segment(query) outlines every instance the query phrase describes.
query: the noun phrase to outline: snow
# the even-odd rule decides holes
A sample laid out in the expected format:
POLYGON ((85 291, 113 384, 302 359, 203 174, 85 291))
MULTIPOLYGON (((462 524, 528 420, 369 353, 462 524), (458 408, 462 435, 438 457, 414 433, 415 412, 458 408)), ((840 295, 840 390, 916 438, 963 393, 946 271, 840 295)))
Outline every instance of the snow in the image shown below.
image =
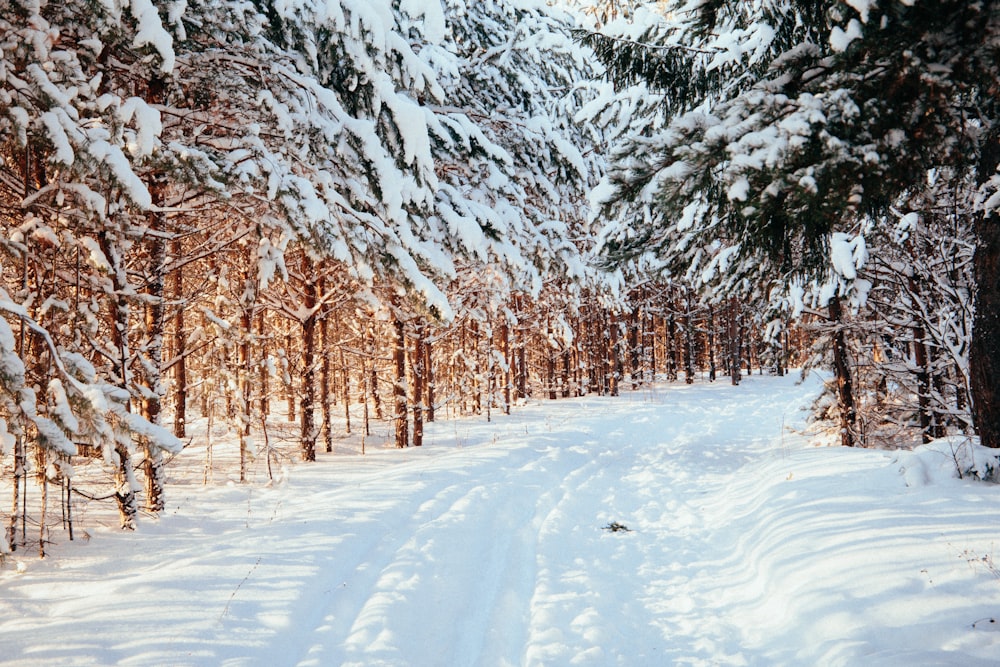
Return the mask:
POLYGON ((830 258, 832 267, 836 274, 848 280, 854 280, 857 276, 857 271, 863 267, 868 258, 867 249, 864 237, 860 235, 853 237, 841 232, 836 232, 831 235, 830 242, 830 258))
POLYGON ((856 19, 852 19, 848 24, 846 30, 836 26, 832 27, 830 38, 830 44, 832 49, 836 52, 842 52, 846 50, 851 42, 862 37, 863 31, 861 23, 856 19))
MULTIPOLYGON (((160 58, 160 71, 165 74, 172 73, 176 60, 173 48, 173 40, 169 33, 164 29, 157 10, 150 0, 130 0, 130 10, 137 23, 137 31, 133 41, 134 47, 150 46, 157 52, 160 58)), ((171 18, 176 21, 179 17, 174 16, 172 11, 171 18)))
POLYGON ((845 4, 847 4, 856 10, 860 16, 861 21, 865 23, 868 21, 869 13, 872 6, 876 4, 876 0, 845 0, 845 4))
POLYGON ((159 111, 149 106, 140 97, 130 97, 122 103, 121 113, 123 123, 135 122, 135 133, 127 142, 126 146, 130 154, 136 158, 142 158, 152 155, 155 145, 155 141, 160 135, 162 131, 162 124, 159 111))
POLYGON ((1000 602, 1000 577, 993 561, 999 515, 997 486, 947 474, 948 444, 901 453, 819 446, 835 437, 803 433, 806 407, 820 390, 815 374, 798 386, 795 377, 749 377, 737 388, 726 382, 667 385, 608 397, 588 397, 530 404, 488 423, 481 419, 440 420, 427 426, 425 447, 400 451, 388 447, 389 432, 374 434, 361 456, 357 436, 337 440, 337 451, 308 466, 283 457, 278 479, 266 485, 264 455, 257 456, 251 485, 234 483, 235 437, 216 431, 212 482, 203 487, 204 428, 169 468, 168 507, 159 521, 143 516, 135 533, 118 531, 109 506, 79 500, 77 542, 53 527, 50 556, 42 562, 21 551, 9 554, 0 574, 0 629, 3 665, 705 665, 993 665, 1000 654, 996 617, 1000 602), (937 470, 911 483, 920 468, 937 470), (629 531, 605 530, 617 522, 629 531))
POLYGON ((443 42, 447 31, 443 8, 438 0, 401 0, 400 9, 405 12, 413 19, 420 19, 424 36, 430 44, 439 44, 443 42))

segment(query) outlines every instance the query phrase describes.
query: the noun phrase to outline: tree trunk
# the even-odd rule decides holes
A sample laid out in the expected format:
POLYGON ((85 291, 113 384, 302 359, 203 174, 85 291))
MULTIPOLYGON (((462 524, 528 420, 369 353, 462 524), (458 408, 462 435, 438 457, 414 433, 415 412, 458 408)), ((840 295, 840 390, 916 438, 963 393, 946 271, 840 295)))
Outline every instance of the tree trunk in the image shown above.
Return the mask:
POLYGON ((256 324, 259 358, 258 368, 259 388, 260 393, 258 402, 262 423, 266 423, 270 413, 270 370, 268 362, 269 357, 268 340, 265 334, 265 307, 260 307, 257 313, 256 324))
POLYGON ((619 384, 623 375, 623 364, 621 355, 620 332, 620 326, 616 315, 612 313, 609 319, 609 344, 608 353, 611 365, 611 382, 609 394, 612 396, 619 396, 619 384))
MULTIPOLYGON (((973 423, 982 445, 991 448, 1000 448, 1000 215, 994 211, 976 215, 974 227, 976 243, 974 258, 974 270, 976 294, 972 334, 969 353, 970 385, 973 423)), ((995 174, 1000 163, 1000 122, 995 122, 983 147, 979 168, 979 182, 984 183, 995 174)))
MULTIPOLYGON (((180 439, 186 438, 187 381, 186 346, 186 333, 183 269, 177 268, 170 275, 170 282, 171 292, 176 304, 173 319, 174 350, 173 425, 173 434, 180 439)), ((180 258, 183 253, 183 244, 178 238, 171 243, 171 254, 173 259, 180 258)))
POLYGON ((516 385, 516 398, 520 400, 526 399, 527 395, 527 378, 528 374, 526 358, 526 350, 524 329, 523 324, 520 320, 521 297, 517 297, 517 309, 519 319, 516 330, 516 358, 517 362, 516 385))
MULTIPOLYGON (((127 363, 131 355, 128 334, 129 330, 130 308, 125 296, 131 289, 128 283, 126 269, 119 250, 124 246, 117 238, 113 238, 110 229, 99 233, 98 238, 101 248, 112 267, 112 281, 114 288, 111 307, 112 315, 111 331, 112 341, 117 357, 112 361, 118 386, 127 392, 131 383, 127 363)), ((118 458, 115 477, 116 487, 115 497, 118 507, 122 529, 135 529, 135 518, 138 512, 138 508, 135 495, 136 485, 132 469, 131 454, 127 445, 121 442, 116 442, 114 447, 118 458)), ((129 401, 125 409, 131 409, 129 401)))
POLYGON ((732 385, 736 386, 740 384, 741 378, 741 361, 740 357, 742 345, 741 340, 741 330, 739 320, 739 305, 737 299, 731 297, 728 310, 728 335, 729 357, 729 367, 732 385))
MULTIPOLYGON (((931 408, 931 389, 929 360, 924 327, 918 321, 912 328, 912 345, 915 367, 914 373, 917 384, 918 411, 923 444, 933 440, 933 416, 931 408)), ((915 299, 920 299, 922 295, 915 279, 911 274, 908 278, 908 288, 915 299)))
POLYGON ((640 309, 637 307, 631 311, 628 323, 628 340, 631 370, 630 375, 631 387, 633 391, 637 389, 641 383, 640 368, 640 356, 641 352, 639 335, 640 323, 640 309))
POLYGON ((251 420, 251 401, 252 389, 251 370, 252 366, 251 355, 251 329, 254 303, 256 299, 256 281, 249 271, 244 273, 245 288, 241 297, 241 308, 240 323, 241 331, 238 349, 237 383, 240 405, 237 419, 239 436, 240 466, 240 483, 247 482, 247 466, 250 460, 249 443, 251 420))
MULTIPOLYGON (((164 310, 163 306, 166 262, 166 244, 160 233, 165 232, 165 214, 153 210, 146 216, 149 227, 154 233, 149 236, 149 250, 150 272, 146 290, 148 297, 145 308, 146 345, 140 348, 142 383, 146 388, 142 402, 142 414, 152 425, 161 425, 161 409, 164 392, 161 380, 164 310)), ((165 506, 162 450, 145 436, 142 441, 145 507, 147 511, 154 513, 161 511, 165 506)), ((163 203, 165 192, 165 180, 155 175, 148 187, 154 206, 160 207, 163 203)))
POLYGON ((295 422, 296 418, 296 398, 294 386, 292 359, 292 347, 293 341, 291 333, 287 333, 285 338, 286 342, 285 349, 286 371, 284 379, 284 386, 287 409, 287 421, 291 423, 295 422))
POLYGON ((350 370, 346 361, 346 355, 342 345, 339 347, 339 359, 341 370, 342 385, 341 390, 344 410, 345 426, 345 431, 348 435, 352 432, 351 427, 350 404, 351 404, 350 395, 350 370))
POLYGON ((395 375, 393 390, 394 400, 395 441, 397 449, 408 447, 408 427, 406 385, 406 357, 404 323, 396 315, 393 322, 394 333, 393 350, 393 359, 395 375))
POLYGON ((417 323, 411 366, 413 385, 412 391, 413 399, 413 435, 412 442, 415 447, 422 446, 424 422, 423 398, 424 394, 425 370, 425 358, 423 350, 425 331, 423 323, 417 323))
POLYGON ((423 341, 424 371, 425 375, 426 395, 425 416, 427 422, 434 422, 435 418, 434 410, 435 392, 435 378, 433 365, 432 342, 429 336, 426 336, 423 341))
POLYGON ((135 519, 138 513, 138 508, 135 493, 136 485, 132 471, 133 469, 131 455, 126 446, 120 443, 116 443, 114 450, 117 458, 114 476, 115 486, 115 498, 119 514, 121 528, 125 530, 135 530, 135 519))
POLYGON ((694 344, 694 326, 692 308, 692 294, 690 288, 685 291, 685 313, 683 319, 683 347, 685 378, 685 384, 692 384, 694 381, 694 368, 693 364, 694 344))
POLYGON ((856 443, 856 409, 854 396, 853 383, 850 370, 846 331, 843 322, 842 308, 839 298, 834 298, 829 302, 828 310, 831 323, 834 328, 833 337, 833 350, 835 377, 837 389, 841 426, 840 430, 842 446, 853 447, 856 443))
MULTIPOLYGON (((306 279, 303 295, 303 307, 307 314, 301 324, 302 330, 302 379, 299 392, 300 396, 301 430, 301 458, 305 461, 316 461, 315 446, 318 434, 315 424, 315 383, 317 315, 315 311, 318 298, 318 285, 314 279, 306 279)), ((308 266, 308 259, 303 262, 308 266)))
POLYGON ((714 306, 710 304, 708 312, 708 341, 707 346, 708 350, 709 370, 709 382, 715 382, 717 375, 715 355, 716 338, 715 323, 715 315, 714 306))
POLYGON ((665 328, 665 338, 664 342, 666 371, 667 379, 672 382, 678 379, 677 367, 676 324, 675 314, 671 313, 668 318, 665 328))
POLYGON ((571 382, 570 378, 571 364, 571 349, 568 347, 561 352, 561 377, 560 381, 561 385, 561 396, 564 398, 568 398, 571 394, 571 382))
MULTIPOLYGON (((379 383, 378 381, 377 362, 376 358, 377 348, 375 341, 374 326, 369 326, 367 333, 367 341, 368 359, 371 365, 367 378, 368 386, 368 392, 372 399, 376 419, 380 420, 384 419, 384 411, 378 387, 379 383)), ((370 435, 370 432, 366 431, 366 435, 370 435)))
POLYGON ((331 392, 332 378, 331 362, 330 323, 328 317, 323 317, 320 327, 322 363, 320 377, 320 395, 322 422, 322 436, 325 452, 331 453, 333 449, 332 444, 332 435, 331 392))

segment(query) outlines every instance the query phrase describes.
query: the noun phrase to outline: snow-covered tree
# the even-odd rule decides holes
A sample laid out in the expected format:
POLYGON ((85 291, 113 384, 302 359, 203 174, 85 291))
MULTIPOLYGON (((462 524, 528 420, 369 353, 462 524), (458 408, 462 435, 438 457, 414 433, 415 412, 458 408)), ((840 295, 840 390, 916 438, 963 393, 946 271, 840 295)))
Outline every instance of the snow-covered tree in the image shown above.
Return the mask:
POLYGON ((823 3, 706 1, 668 4, 668 16, 650 37, 654 44, 625 43, 610 37, 589 37, 615 80, 625 84, 639 77, 665 93, 669 125, 649 137, 637 137, 618 148, 602 197, 616 217, 603 236, 604 249, 611 256, 653 251, 680 273, 707 270, 726 277, 723 282, 747 285, 819 280, 830 284, 827 301, 849 297, 859 285, 843 260, 841 240, 858 252, 850 261, 863 262, 864 232, 871 225, 883 225, 891 209, 922 183, 931 169, 949 166, 959 177, 975 170, 984 188, 975 218, 977 307, 970 363, 975 423, 985 445, 1000 446, 997 377, 1000 347, 995 340, 1000 309, 995 258, 1000 247, 1000 225, 995 221, 997 148, 995 87, 1000 16, 996 2, 969 3, 953 0, 913 3, 900 1, 823 3))

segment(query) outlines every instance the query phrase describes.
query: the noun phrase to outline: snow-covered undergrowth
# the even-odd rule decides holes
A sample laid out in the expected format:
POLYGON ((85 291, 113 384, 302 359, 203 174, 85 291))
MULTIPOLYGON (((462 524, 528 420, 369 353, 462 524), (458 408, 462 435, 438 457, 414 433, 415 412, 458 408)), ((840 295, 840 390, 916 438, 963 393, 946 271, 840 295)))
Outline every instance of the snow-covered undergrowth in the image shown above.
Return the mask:
MULTIPOLYGON (((819 382, 753 377, 736 389, 724 383, 668 386, 628 393, 618 398, 590 397, 529 405, 487 424, 481 419, 436 422, 428 427, 426 447, 402 451, 370 447, 366 456, 345 447, 312 465, 286 463, 276 484, 201 483, 205 450, 190 448, 172 464, 169 507, 160 520, 144 519, 135 534, 90 527, 89 541, 59 542, 43 562, 20 553, 0 571, 0 663, 7 665, 733 665, 988 665, 1000 658, 1000 569, 994 565, 1000 525, 1000 486, 942 473, 952 448, 939 443, 918 453, 821 448, 799 431, 819 382)), ((104 510, 83 508, 93 524, 104 510)), ((215 444, 219 461, 232 442, 215 444)))

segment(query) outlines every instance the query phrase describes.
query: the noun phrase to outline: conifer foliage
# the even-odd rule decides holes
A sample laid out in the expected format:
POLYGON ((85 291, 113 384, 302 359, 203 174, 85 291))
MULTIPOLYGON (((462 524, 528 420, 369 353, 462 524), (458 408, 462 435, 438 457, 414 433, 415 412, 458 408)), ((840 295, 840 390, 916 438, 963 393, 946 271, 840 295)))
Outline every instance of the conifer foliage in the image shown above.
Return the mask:
POLYGON ((1000 447, 1000 400, 996 379, 1000 366, 997 205, 998 117, 996 89, 1000 51, 1000 6, 995 2, 867 0, 834 3, 705 1, 666 4, 663 21, 642 36, 642 43, 599 34, 585 36, 621 87, 637 79, 664 92, 667 122, 662 130, 628 139, 616 151, 602 198, 613 220, 602 236, 603 252, 613 260, 649 251, 678 273, 703 276, 731 287, 779 281, 781 285, 814 285, 824 304, 843 297, 862 304, 871 283, 857 275, 867 256, 865 236, 911 212, 931 219, 931 210, 905 208, 932 173, 960 181, 973 175, 983 187, 960 207, 974 229, 976 310, 970 355, 971 387, 976 428, 987 446, 1000 447), (643 228, 630 224, 639 210, 652 215, 643 228))
MULTIPOLYGON (((601 280, 582 260, 586 243, 586 193, 602 172, 594 137, 572 119, 586 98, 592 58, 571 38, 571 18, 543 2, 235 0, 211 3, 0 0, 0 253, 0 451, 15 483, 4 546, 26 543, 28 476, 40 486, 59 484, 67 508, 74 463, 100 460, 110 472, 123 527, 133 527, 140 507, 154 513, 165 507, 164 466, 182 447, 191 419, 223 420, 239 434, 239 479, 257 455, 273 460, 267 425, 281 391, 290 421, 299 421, 300 457, 314 460, 320 436, 331 450, 332 404, 341 399, 350 432, 350 403, 360 398, 376 417, 393 418, 403 444, 412 407, 415 430, 435 406, 431 347, 452 322, 473 332, 475 380, 487 389, 487 411, 511 365, 498 360, 499 339, 519 324, 508 304, 515 298, 537 299, 546 283, 572 294, 572 285, 601 280), (393 384, 393 414, 382 414, 387 383, 393 384), (393 344, 394 368, 384 365, 386 340, 393 344)), ((47 540, 43 501, 38 545, 47 540)))

